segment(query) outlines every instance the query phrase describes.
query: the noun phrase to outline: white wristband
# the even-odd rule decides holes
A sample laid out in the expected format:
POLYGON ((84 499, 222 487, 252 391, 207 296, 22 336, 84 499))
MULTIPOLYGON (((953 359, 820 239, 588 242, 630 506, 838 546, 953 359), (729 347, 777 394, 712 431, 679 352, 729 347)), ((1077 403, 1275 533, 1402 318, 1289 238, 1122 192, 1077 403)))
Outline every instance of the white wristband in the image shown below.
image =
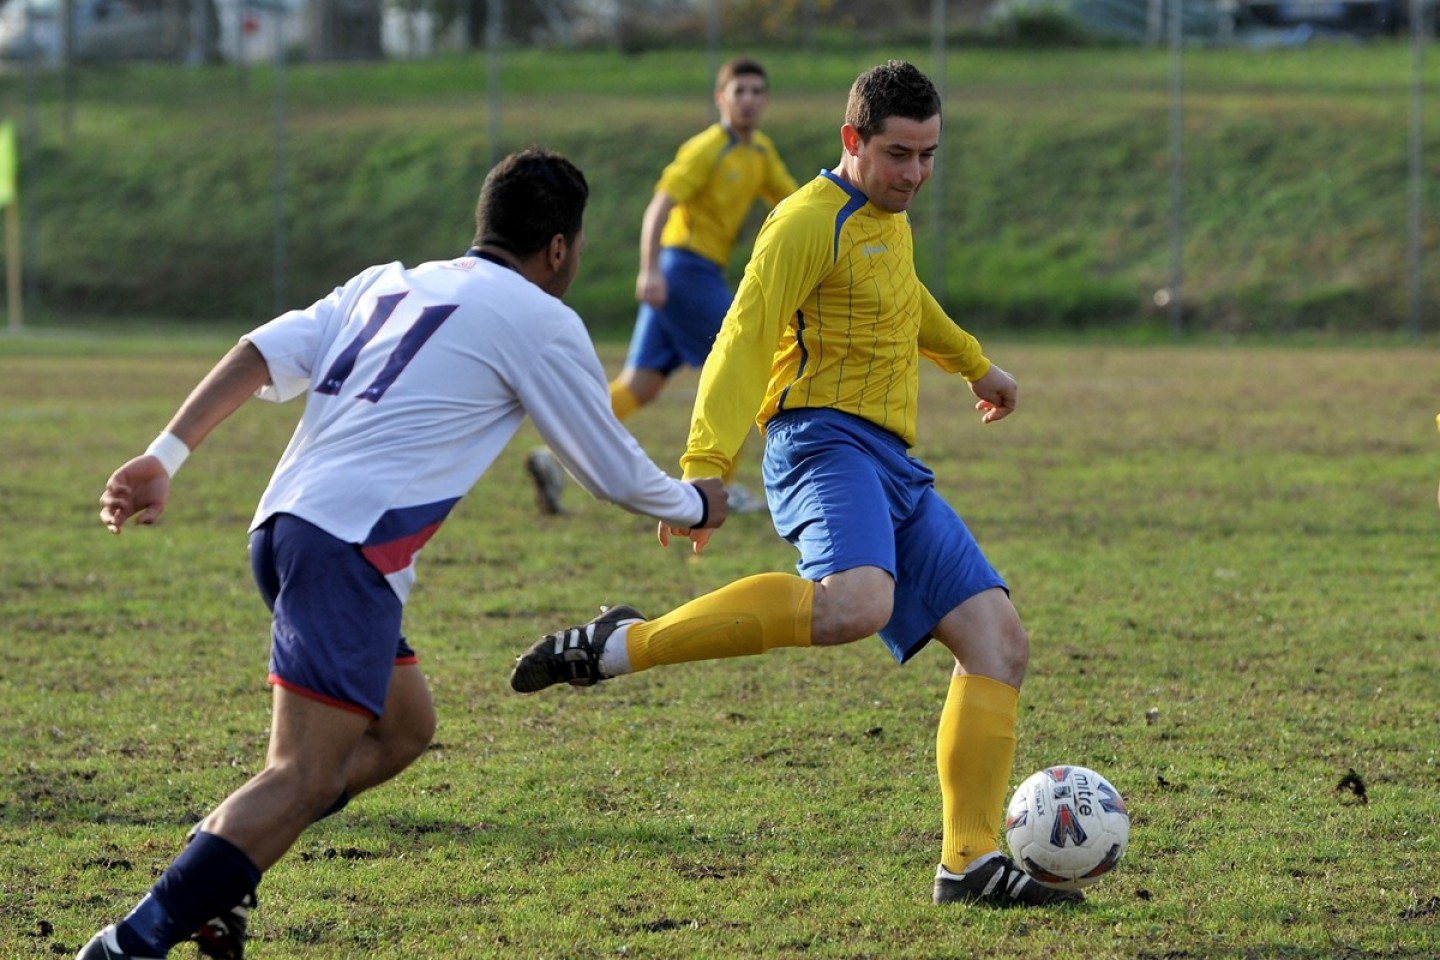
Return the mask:
POLYGON ((154 456, 159 460, 169 476, 173 477, 178 471, 188 457, 191 451, 185 443, 177 436, 169 432, 162 432, 149 446, 146 451, 146 455, 154 456))

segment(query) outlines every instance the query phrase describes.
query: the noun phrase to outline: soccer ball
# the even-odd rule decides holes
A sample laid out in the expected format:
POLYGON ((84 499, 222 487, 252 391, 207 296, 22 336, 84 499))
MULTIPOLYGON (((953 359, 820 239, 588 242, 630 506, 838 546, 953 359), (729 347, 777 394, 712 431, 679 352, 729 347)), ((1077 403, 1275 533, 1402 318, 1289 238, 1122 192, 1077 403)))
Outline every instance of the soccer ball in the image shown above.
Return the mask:
POLYGON ((1115 867, 1126 850, 1129 834, 1129 816, 1123 797, 1102 775, 1080 765, 1059 765, 1035 772, 1018 786, 1008 806, 1005 829, 1012 857, 1038 883, 1060 889, 1078 889, 1092 884, 1115 867))

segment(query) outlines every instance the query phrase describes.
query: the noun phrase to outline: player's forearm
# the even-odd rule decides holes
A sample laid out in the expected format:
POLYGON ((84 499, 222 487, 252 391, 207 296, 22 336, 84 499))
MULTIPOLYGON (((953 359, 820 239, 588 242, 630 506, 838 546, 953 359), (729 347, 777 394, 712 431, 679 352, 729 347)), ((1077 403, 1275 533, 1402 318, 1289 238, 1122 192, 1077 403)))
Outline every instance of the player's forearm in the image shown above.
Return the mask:
POLYGON ((655 194, 646 210, 642 223, 640 250, 640 269, 644 272, 658 269, 660 249, 660 241, 666 222, 675 203, 664 191, 655 194))
POLYGON ((761 363, 741 361, 728 361, 718 343, 702 371, 685 452, 681 458, 682 476, 686 481, 708 477, 722 477, 728 473, 753 424, 764 395, 765 377, 768 367, 761 363))
POLYGON ((241 406, 259 389, 269 382, 269 372, 264 358, 257 348, 247 341, 241 341, 226 354, 194 389, 168 424, 166 432, 175 435, 191 450, 195 449, 214 428, 241 406))
POLYGON ((989 371, 991 364, 977 339, 958 325, 947 315, 927 290, 922 293, 922 318, 918 344, 921 354, 948 372, 958 372, 967 380, 973 382, 981 378, 989 371))
POLYGON ((631 512, 648 516, 679 526, 691 526, 703 522, 707 513, 705 500, 691 485, 676 481, 655 464, 634 439, 607 410, 596 409, 589 414, 582 409, 572 409, 566 420, 551 419, 544 411, 537 420, 532 409, 532 417, 542 436, 580 487, 595 497, 611 502, 631 512))

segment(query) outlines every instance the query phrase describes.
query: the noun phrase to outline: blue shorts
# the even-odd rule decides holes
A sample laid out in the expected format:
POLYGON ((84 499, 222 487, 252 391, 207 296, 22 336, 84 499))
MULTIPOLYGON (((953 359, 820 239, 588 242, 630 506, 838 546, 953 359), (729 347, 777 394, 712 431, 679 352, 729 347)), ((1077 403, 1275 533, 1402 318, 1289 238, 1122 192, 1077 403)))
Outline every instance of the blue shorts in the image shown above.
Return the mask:
POLYGON ((986 559, 960 516, 934 491, 932 471, 910 455, 900 438, 856 416, 829 409, 804 409, 780 414, 767 423, 763 473, 775 530, 800 551, 797 573, 813 581, 860 566, 875 566, 890 572, 896 584, 892 617, 879 634, 897 660, 904 664, 931 639, 933 627, 960 603, 990 588, 1009 588, 986 559))
POLYGON ((250 533, 250 558, 255 580, 266 603, 273 613, 270 682, 315 700, 376 718, 382 714, 394 665, 417 662, 401 631, 403 604, 382 574, 362 556, 360 545, 344 542, 294 515, 278 514, 250 533))
POLYGON ((667 303, 661 311, 643 303, 639 309, 626 363, 627 368, 659 371, 667 376, 683 365, 700 368, 708 356, 733 297, 720 266, 700 255, 679 248, 662 248, 660 256, 660 267, 667 284, 667 303))

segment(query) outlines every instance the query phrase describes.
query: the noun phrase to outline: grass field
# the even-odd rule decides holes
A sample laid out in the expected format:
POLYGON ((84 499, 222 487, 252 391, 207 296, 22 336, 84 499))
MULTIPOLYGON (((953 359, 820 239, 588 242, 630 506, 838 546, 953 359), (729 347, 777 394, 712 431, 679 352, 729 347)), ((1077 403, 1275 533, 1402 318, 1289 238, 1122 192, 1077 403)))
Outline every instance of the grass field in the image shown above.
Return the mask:
MULTIPOLYGON (((589 618, 597 604, 627 601, 655 613, 747 572, 791 569, 792 555, 762 517, 736 517, 698 561, 653 545, 650 523, 575 494, 568 518, 536 516, 521 468, 529 427, 426 550, 407 625, 436 693, 442 723, 434 749, 406 774, 310 831, 263 883, 251 958, 1029 958, 1432 958, 1440 953, 1440 616, 1433 582, 1440 559, 1435 356, 1424 349, 1148 348, 991 343, 990 354, 1022 382, 1021 412, 982 429, 959 382, 926 373, 919 450, 1010 582, 1033 641, 1014 778, 1060 760, 1096 766, 1128 796, 1134 823, 1129 856, 1080 909, 1045 913, 933 908, 927 898, 940 835, 932 742, 949 666, 936 649, 897 669, 877 642, 653 671, 595 688, 516 697, 505 683, 511 659, 542 631, 589 618)), ((266 617, 245 565, 245 523, 299 410, 254 403, 224 426, 187 466, 163 523, 113 539, 98 524, 95 499, 108 472, 152 437, 224 340, 74 337, 0 341, 0 494, 8 515, 0 564, 0 958, 62 957, 131 906, 175 854, 189 825, 259 767, 267 732, 266 617)), ((695 381, 686 378, 630 423, 662 465, 677 457, 695 381)))

